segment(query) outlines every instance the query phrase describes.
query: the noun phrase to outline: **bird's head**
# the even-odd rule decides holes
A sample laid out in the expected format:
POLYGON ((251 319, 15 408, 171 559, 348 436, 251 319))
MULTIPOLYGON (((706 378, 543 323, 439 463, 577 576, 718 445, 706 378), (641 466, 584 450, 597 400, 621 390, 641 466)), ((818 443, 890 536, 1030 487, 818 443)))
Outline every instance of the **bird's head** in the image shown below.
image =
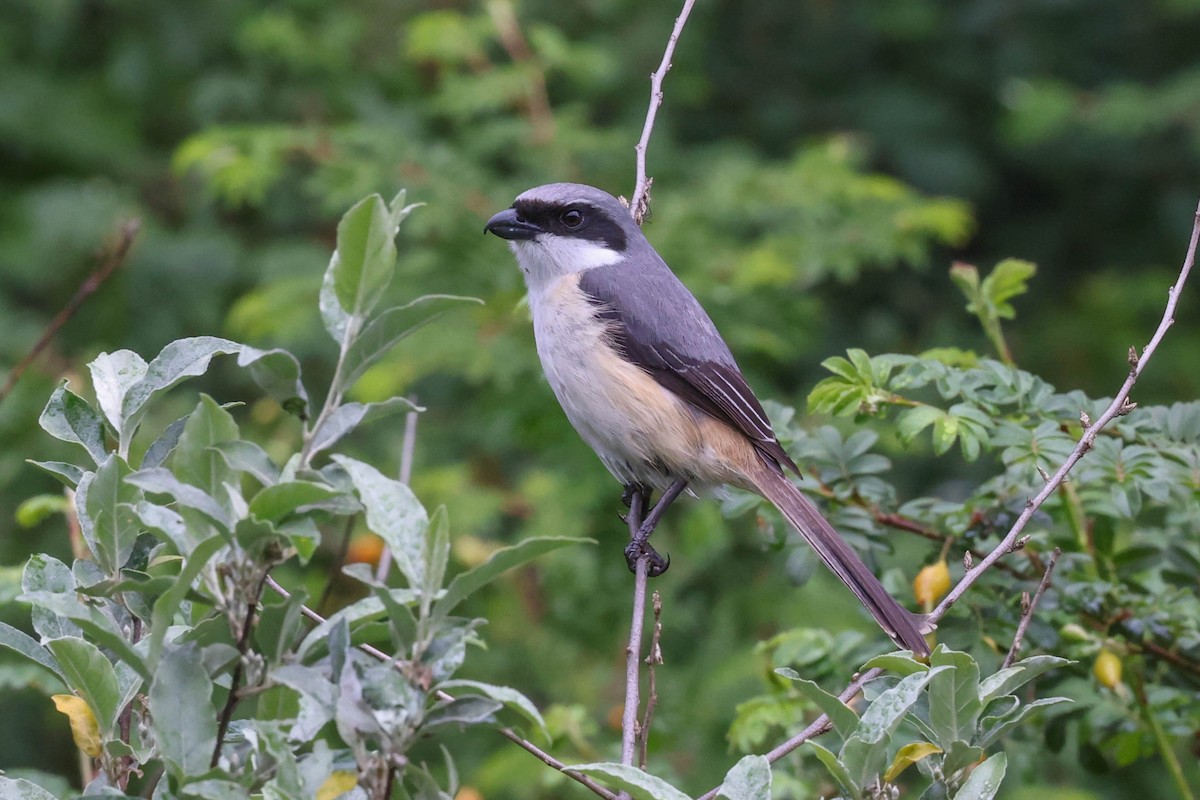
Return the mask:
POLYGON ((623 262, 632 247, 646 241, 628 210, 618 199, 604 191, 587 185, 568 183, 553 183, 529 189, 517 197, 512 206, 493 216, 484 229, 508 241, 532 289, 564 275, 623 262))

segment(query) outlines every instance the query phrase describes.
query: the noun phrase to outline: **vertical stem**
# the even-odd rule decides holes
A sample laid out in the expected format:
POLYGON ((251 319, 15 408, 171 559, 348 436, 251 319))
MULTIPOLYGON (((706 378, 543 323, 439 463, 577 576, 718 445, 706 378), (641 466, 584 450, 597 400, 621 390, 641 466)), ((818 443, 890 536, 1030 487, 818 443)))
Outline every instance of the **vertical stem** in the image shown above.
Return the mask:
POLYGON ((1139 707, 1147 724, 1150 728, 1157 747, 1182 800, 1195 800, 1195 796, 1190 789, 1179 760, 1170 741, 1160 723, 1151 710, 1145 691, 1141 674, 1138 672, 1134 674, 1134 693, 1139 707))

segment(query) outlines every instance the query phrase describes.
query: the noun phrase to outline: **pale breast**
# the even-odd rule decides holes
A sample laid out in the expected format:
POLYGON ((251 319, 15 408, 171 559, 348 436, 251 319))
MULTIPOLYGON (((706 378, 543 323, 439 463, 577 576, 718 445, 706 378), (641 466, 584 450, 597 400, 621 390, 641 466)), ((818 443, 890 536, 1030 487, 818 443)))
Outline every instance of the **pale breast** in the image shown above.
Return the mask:
POLYGON ((663 387, 641 369, 620 357, 610 344, 607 324, 597 316, 597 309, 579 289, 578 274, 568 274, 550 283, 530 298, 538 352, 548 381, 572 425, 621 482, 640 481, 661 487, 678 476, 713 484, 736 482, 727 453, 732 442, 738 460, 752 448, 740 437, 694 408, 663 387))

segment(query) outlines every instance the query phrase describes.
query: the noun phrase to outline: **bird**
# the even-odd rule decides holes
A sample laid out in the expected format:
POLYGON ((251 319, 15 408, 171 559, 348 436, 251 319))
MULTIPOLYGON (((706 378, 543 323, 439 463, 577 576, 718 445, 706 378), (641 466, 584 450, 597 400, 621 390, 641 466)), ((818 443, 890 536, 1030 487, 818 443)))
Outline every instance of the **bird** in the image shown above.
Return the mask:
POLYGON ((624 488, 627 502, 647 503, 652 490, 662 494, 653 509, 640 508, 644 519, 625 552, 632 570, 642 555, 650 559, 649 575, 659 575, 669 565, 647 543, 664 510, 683 492, 708 493, 730 486, 757 493, 775 506, 897 644, 921 656, 930 654, 924 634, 931 629, 925 618, 902 607, 816 508, 789 479, 786 470, 799 474, 798 467, 780 443, 763 408, 709 315, 657 252, 621 201, 602 189, 578 183, 552 183, 528 189, 486 223, 485 230, 507 241, 523 274, 538 353, 546 379, 572 426, 624 488))

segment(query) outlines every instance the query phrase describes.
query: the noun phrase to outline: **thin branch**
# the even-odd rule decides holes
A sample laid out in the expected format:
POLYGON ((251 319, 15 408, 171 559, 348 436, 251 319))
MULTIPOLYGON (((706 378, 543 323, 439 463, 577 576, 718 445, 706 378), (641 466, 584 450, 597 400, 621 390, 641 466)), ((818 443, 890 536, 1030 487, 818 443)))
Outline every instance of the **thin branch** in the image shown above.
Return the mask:
MULTIPOLYGON (((1168 300, 1160 323, 1140 357, 1135 348, 1130 348, 1129 357, 1130 371, 1118 394, 1097 420, 1088 424, 1079 442, 1058 470, 1047 480, 1041 491, 1026 503, 1026 507, 1002 540, 978 565, 968 570, 962 579, 929 616, 929 621, 934 623, 941 619, 965 592, 993 565, 1002 557, 1023 547, 1022 532, 1036 511, 1063 482, 1072 468, 1091 448, 1096 437, 1110 421, 1133 410, 1137 406, 1128 400, 1129 394, 1166 332, 1174 322, 1174 313, 1184 285, 1194 265, 1200 233, 1200 204, 1198 204, 1188 248, 1179 276, 1168 292, 1168 300)), ((821 715, 802 732, 769 752, 766 757, 773 763, 809 740, 832 729, 827 715, 821 715)), ((865 683, 882 674, 882 669, 873 669, 854 679, 839 697, 845 702, 858 692, 865 683)), ((716 797, 718 789, 713 789, 697 800, 711 800, 716 797)))
MULTIPOLYGON (((500 735, 521 747, 547 765, 576 781, 604 800, 618 800, 618 795, 602 786, 587 776, 574 771, 564 763, 556 759, 508 727, 496 730, 500 735)), ((382 661, 391 661, 397 669, 401 669, 408 663, 395 658, 371 645, 365 643, 358 645, 358 649, 382 661)), ((323 624, 327 619, 303 603, 300 607, 301 614, 317 624, 323 624)), ((276 581, 274 577, 267 575, 266 585, 279 595, 286 599, 291 597, 291 593, 276 581)), ((439 691, 435 694, 440 701, 453 702, 456 698, 443 691, 439 691)))
MULTIPOLYGON (((887 527, 907 532, 940 543, 944 545, 955 538, 943 534, 934 529, 919 522, 895 513, 886 513, 874 508, 873 512, 876 522, 887 527)), ((1019 570, 1006 563, 1000 562, 995 567, 1017 578, 1024 579, 1029 577, 1019 570)), ((984 554, 971 548, 965 548, 965 551, 970 553, 973 559, 982 559, 984 554)))
POLYGON ((98 267, 89 274, 73 295, 49 323, 38 340, 9 373, 4 384, 0 389, 0 403, 6 398, 22 375, 37 357, 49 344, 62 327, 75 315, 81 306, 124 262, 141 226, 141 219, 134 218, 123 223, 120 227, 116 243, 109 250, 98 267))
MULTIPOLYGON (((626 650, 626 682, 622 726, 622 751, 621 764, 633 766, 635 761, 639 704, 639 676, 641 657, 641 643, 644 629, 646 591, 649 569, 649 555, 643 555, 637 558, 629 640, 626 650)), ((636 537, 642 524, 643 505, 641 492, 636 490, 632 494, 629 513, 627 517, 631 538, 636 537)))
MULTIPOLYGON (((406 414, 404 437, 402 443, 399 477, 400 482, 406 486, 410 483, 414 457, 418 412, 414 410, 406 414)), ((381 555, 376 574, 376 580, 381 583, 386 582, 392 561, 392 556, 389 548, 385 546, 381 555)), ((416 396, 409 396, 409 400, 416 406, 416 396)))
POLYGON ((630 204, 630 210, 637 224, 641 225, 649 212, 649 193, 653 179, 647 176, 646 163, 646 153, 656 119, 657 112, 663 101, 663 81, 672 64, 672 59, 676 45, 694 5, 695 0, 685 0, 683 7, 675 22, 658 69, 651 76, 651 87, 650 100, 641 137, 635 148, 637 171, 635 189, 630 204))
POLYGON ((249 648, 249 641, 264 583, 268 580, 269 574, 265 572, 257 584, 254 594, 247 602, 247 608, 237 644, 238 658, 231 680, 227 699, 219 719, 219 725, 210 764, 214 769, 218 764, 225 737, 235 708, 239 699, 240 684, 244 670, 245 658, 249 648))
POLYGON ((1038 603, 1051 581, 1052 574, 1062 550, 1057 547, 1053 550, 1046 567, 1045 572, 1032 598, 1025 594, 1023 598, 1023 606, 1022 615, 1019 621, 1011 647, 1001 665, 1001 669, 1007 668, 1014 662, 1019 651, 1028 626, 1036 609, 1038 603))
POLYGON ((1164 335, 1174 322, 1174 315, 1183 287, 1194 264, 1198 240, 1200 240, 1200 205, 1198 205, 1188 249, 1178 279, 1168 292, 1168 299, 1163 316, 1156 330, 1140 356, 1131 347, 1129 356, 1130 370, 1120 390, 1106 409, 1096 420, 1087 426, 1080 440, 1064 462, 1033 498, 1027 501, 1026 506, 1005 537, 987 556, 968 572, 938 606, 931 617, 931 622, 939 620, 996 561, 1017 548, 1018 539, 1037 510, 1064 481, 1073 467, 1092 447, 1099 432, 1118 416, 1129 413, 1136 406, 1128 401, 1130 392, 1157 349, 1164 335))
POLYGON ((526 99, 526 108, 533 131, 533 143, 537 145, 548 145, 554 138, 556 126, 548 96, 544 72, 538 63, 521 29, 518 18, 510 0, 491 0, 485 6, 498 32, 501 44, 514 62, 527 67, 529 72, 526 99))
POLYGON ((638 732, 640 746, 639 767, 645 769, 647 761, 648 739, 658 698, 656 688, 656 666, 663 663, 661 644, 662 622, 662 598, 656 590, 652 595, 651 603, 654 617, 649 652, 644 662, 648 665, 648 681, 646 707, 638 732))

